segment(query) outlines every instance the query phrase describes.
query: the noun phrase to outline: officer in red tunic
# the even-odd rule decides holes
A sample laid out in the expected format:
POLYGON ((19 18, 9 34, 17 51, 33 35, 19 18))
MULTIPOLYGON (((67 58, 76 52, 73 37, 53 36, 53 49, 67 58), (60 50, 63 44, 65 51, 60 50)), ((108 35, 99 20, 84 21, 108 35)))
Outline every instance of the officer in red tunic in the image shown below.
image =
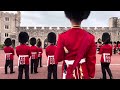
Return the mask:
POLYGON ((7 38, 4 43, 5 45, 4 49, 5 55, 5 61, 6 59, 5 68, 5 74, 7 74, 7 67, 10 66, 10 74, 15 73, 13 70, 13 66, 14 54, 14 49, 12 47, 11 48, 12 42, 10 38, 7 38))
POLYGON ((35 47, 36 43, 36 38, 32 37, 30 40, 31 48, 30 46, 31 54, 31 74, 33 74, 33 72, 36 73, 38 73, 37 69, 38 61, 38 49, 36 45, 35 47))
POLYGON ((94 78, 95 72, 96 54, 96 47, 94 39, 95 39, 93 35, 89 33, 85 30, 80 28, 80 25, 83 20, 88 18, 90 11, 65 11, 65 14, 66 16, 70 21, 72 25, 72 28, 65 32, 59 35, 58 39, 57 46, 55 54, 55 59, 56 63, 59 62, 64 61, 63 64, 62 70, 63 74, 63 78, 66 79, 87 79, 94 78), (65 71, 64 66, 66 69, 66 73, 63 72, 65 71))
POLYGON ((54 56, 56 48, 56 34, 54 32, 50 32, 47 37, 48 39, 48 44, 49 44, 46 48, 46 55, 48 58, 47 62, 48 70, 48 79, 51 79, 51 76, 53 72, 53 78, 56 79, 57 79, 57 63, 55 63, 54 56))
POLYGON ((40 38, 37 43, 38 51, 38 63, 37 67, 38 67, 40 63, 40 67, 42 67, 42 55, 43 51, 41 47, 41 43, 40 38))
POLYGON ((16 47, 16 53, 19 58, 18 59, 18 79, 22 79, 23 73, 24 70, 25 72, 25 79, 29 79, 29 59, 31 55, 30 48, 27 44, 26 46, 26 43, 29 39, 29 37, 27 33, 25 32, 20 32, 19 37, 18 35, 18 39, 20 43, 20 45, 16 47))
POLYGON ((100 54, 102 54, 101 59, 101 66, 103 77, 103 79, 106 79, 106 71, 107 71, 110 77, 111 80, 113 77, 110 69, 109 66, 111 62, 112 48, 112 47, 113 46, 109 45, 110 41, 110 37, 109 33, 103 33, 102 37, 103 45, 100 49, 99 55, 100 54))

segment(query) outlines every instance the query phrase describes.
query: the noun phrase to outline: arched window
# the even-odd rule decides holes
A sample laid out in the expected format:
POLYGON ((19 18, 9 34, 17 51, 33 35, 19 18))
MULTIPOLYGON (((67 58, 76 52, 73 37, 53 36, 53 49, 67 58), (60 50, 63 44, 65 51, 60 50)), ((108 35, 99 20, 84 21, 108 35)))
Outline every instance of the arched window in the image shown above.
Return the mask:
POLYGON ((8 33, 5 33, 5 37, 8 37, 8 33))
POLYGON ((5 36, 6 38, 6 34, 5 32, 5 36))
POLYGON ((5 25, 4 27, 5 29, 9 29, 9 25, 5 25))
POLYGON ((9 17, 5 17, 5 21, 9 21, 9 17))

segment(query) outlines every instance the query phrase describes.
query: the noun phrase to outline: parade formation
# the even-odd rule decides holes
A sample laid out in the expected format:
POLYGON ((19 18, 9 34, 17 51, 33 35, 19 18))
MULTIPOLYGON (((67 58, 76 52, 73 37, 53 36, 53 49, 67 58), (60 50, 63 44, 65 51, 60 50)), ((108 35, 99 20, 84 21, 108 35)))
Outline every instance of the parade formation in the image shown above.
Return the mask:
POLYGON ((18 74, 16 79, 23 79, 23 73, 25 73, 25 79, 31 79, 29 75, 40 74, 39 69, 40 69, 44 68, 43 63, 43 53, 45 53, 46 59, 46 65, 47 69, 45 69, 47 74, 46 79, 55 79, 59 79, 58 77, 58 73, 61 68, 61 73, 59 73, 60 77, 60 79, 96 79, 95 77, 96 73, 97 55, 100 55, 101 58, 99 58, 100 66, 99 68, 102 69, 99 71, 103 74, 98 78, 101 79, 107 79, 107 76, 106 71, 108 72, 109 78, 110 79, 114 79, 114 75, 113 74, 110 66, 112 61, 112 55, 120 54, 120 42, 111 42, 111 37, 108 32, 104 32, 102 35, 102 40, 97 42, 95 42, 95 36, 88 32, 84 29, 81 28, 81 25, 82 21, 88 18, 91 12, 89 11, 64 11, 66 17, 71 24, 71 28, 64 32, 60 34, 59 33, 58 39, 55 33, 53 32, 48 33, 47 38, 47 43, 48 43, 44 50, 42 47, 42 43, 40 37, 37 41, 36 37, 32 37, 30 38, 29 34, 26 32, 20 32, 18 36, 19 45, 17 45, 14 49, 12 46, 12 41, 10 38, 6 38, 4 42, 4 56, 5 54, 4 62, 5 60, 4 74, 9 76, 10 74, 15 74, 17 73, 18 74), (14 60, 15 54, 18 58, 17 62, 18 62, 17 68, 18 66, 18 72, 14 71, 14 64, 15 58, 14 60), (61 65, 62 65, 60 69, 58 69, 58 64, 61 63, 61 65), (9 75, 8 71, 8 68, 10 68, 10 73, 9 75), (29 40, 29 45, 28 43, 29 40))

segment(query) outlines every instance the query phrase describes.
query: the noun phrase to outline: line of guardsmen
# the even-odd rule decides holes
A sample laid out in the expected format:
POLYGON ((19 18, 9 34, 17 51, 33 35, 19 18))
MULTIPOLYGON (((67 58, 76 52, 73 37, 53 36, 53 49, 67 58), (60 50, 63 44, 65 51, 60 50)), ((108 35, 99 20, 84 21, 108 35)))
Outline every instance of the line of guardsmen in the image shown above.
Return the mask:
MULTIPOLYGON (((117 42, 110 42, 110 44, 112 47, 113 54, 117 54, 116 53, 120 54, 120 42, 119 41, 117 42)), ((96 50, 99 51, 100 51, 100 47, 102 46, 102 42, 98 42, 100 43, 96 42, 96 50)))
MULTIPOLYGON (((29 35, 25 32, 20 32, 19 37, 19 39, 20 45, 16 47, 16 53, 18 57, 18 79, 22 79, 23 73, 23 69, 25 72, 25 79, 29 79, 29 63, 31 60, 31 74, 36 73, 38 73, 38 67, 40 62, 40 67, 42 67, 42 55, 43 51, 41 47, 41 42, 39 38, 36 44, 36 38, 34 37, 33 36, 30 40, 30 45, 32 46, 29 46, 26 42, 28 41, 29 37, 29 35)), ((48 39, 49 45, 46 49, 46 55, 48 58, 47 64, 48 68, 48 79, 51 79, 52 76, 51 76, 53 72, 53 78, 56 79, 57 79, 57 65, 54 60, 54 55, 56 47, 56 34, 54 32, 50 32, 48 35, 48 39)), ((13 70, 13 66, 14 54, 15 56, 14 52, 14 48, 12 46, 11 48, 12 42, 10 38, 7 38, 4 43, 5 45, 4 49, 5 55, 5 61, 6 59, 5 68, 5 74, 9 73, 8 72, 7 69, 9 65, 10 68, 10 73, 16 73, 13 70)))
MULTIPOLYGON (((65 32, 61 33, 58 37, 57 44, 56 43, 56 35, 54 32, 50 32, 47 37, 49 44, 46 49, 46 56, 48 57, 47 61, 48 71, 48 79, 51 79, 52 72, 53 74, 54 79, 57 79, 57 65, 58 63, 63 61, 62 70, 62 74, 61 74, 63 79, 94 79, 95 75, 96 55, 96 50, 95 37, 91 34, 89 33, 85 30, 80 27, 82 21, 86 19, 87 19, 90 14, 90 11, 63 11, 65 12, 65 16, 69 19, 72 26, 70 29, 65 32)), ((38 52, 38 47, 40 48, 41 44, 42 43, 37 44, 37 48, 36 45, 36 41, 35 37, 31 38, 30 41, 31 46, 26 45, 26 41, 27 43, 29 39, 29 35, 25 32, 20 32, 18 39, 20 43, 20 45, 16 47, 16 53, 19 58, 18 59, 18 79, 22 79, 23 69, 25 72, 25 78, 28 79, 29 79, 29 60, 31 57, 31 75, 34 71, 34 73, 38 73, 37 69, 38 65, 38 58, 42 57, 41 54, 42 54, 42 50, 41 48, 38 52), (41 57, 38 57, 38 53, 39 55, 41 57)), ((101 61, 100 59, 102 70, 101 68, 103 75, 102 79, 106 79, 106 74, 105 70, 107 70, 109 74, 111 79, 113 78, 111 71, 109 67, 110 63, 111 63, 112 47, 113 46, 109 45, 111 39, 109 34, 107 33, 103 33, 102 39, 103 45, 100 46, 99 50, 99 54, 101 54, 101 61)), ((11 42, 10 38, 9 40, 6 39, 5 43, 6 47, 4 49, 6 57, 6 67, 10 65, 11 69, 11 73, 13 73, 13 57, 14 53, 13 48, 10 47, 11 43, 11 42)), ((7 69, 5 69, 5 73, 7 73, 7 69)))

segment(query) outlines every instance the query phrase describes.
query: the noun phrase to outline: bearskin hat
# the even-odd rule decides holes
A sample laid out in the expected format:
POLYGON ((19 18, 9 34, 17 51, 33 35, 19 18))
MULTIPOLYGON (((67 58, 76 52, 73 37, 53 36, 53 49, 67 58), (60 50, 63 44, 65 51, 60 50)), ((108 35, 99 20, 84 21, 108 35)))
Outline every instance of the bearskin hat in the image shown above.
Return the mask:
POLYGON ((114 44, 117 44, 115 41, 114 44))
POLYGON ((10 38, 6 38, 4 42, 5 46, 11 46, 12 44, 12 42, 10 38))
POLYGON ((109 34, 110 33, 105 32, 104 34, 103 32, 102 38, 102 42, 105 44, 109 44, 111 40, 111 38, 109 34))
POLYGON ((33 47, 36 43, 36 38, 32 37, 30 40, 30 43, 33 47))
POLYGON ((85 19, 87 19, 90 14, 90 11, 64 11, 65 15, 68 19, 73 20, 76 22, 80 22, 85 19))
POLYGON ((24 44, 25 43, 29 40, 29 36, 27 32, 20 32, 18 39, 20 43, 24 44))
POLYGON ((50 32, 47 37, 49 43, 53 43, 55 46, 56 42, 56 34, 54 32, 50 32))

